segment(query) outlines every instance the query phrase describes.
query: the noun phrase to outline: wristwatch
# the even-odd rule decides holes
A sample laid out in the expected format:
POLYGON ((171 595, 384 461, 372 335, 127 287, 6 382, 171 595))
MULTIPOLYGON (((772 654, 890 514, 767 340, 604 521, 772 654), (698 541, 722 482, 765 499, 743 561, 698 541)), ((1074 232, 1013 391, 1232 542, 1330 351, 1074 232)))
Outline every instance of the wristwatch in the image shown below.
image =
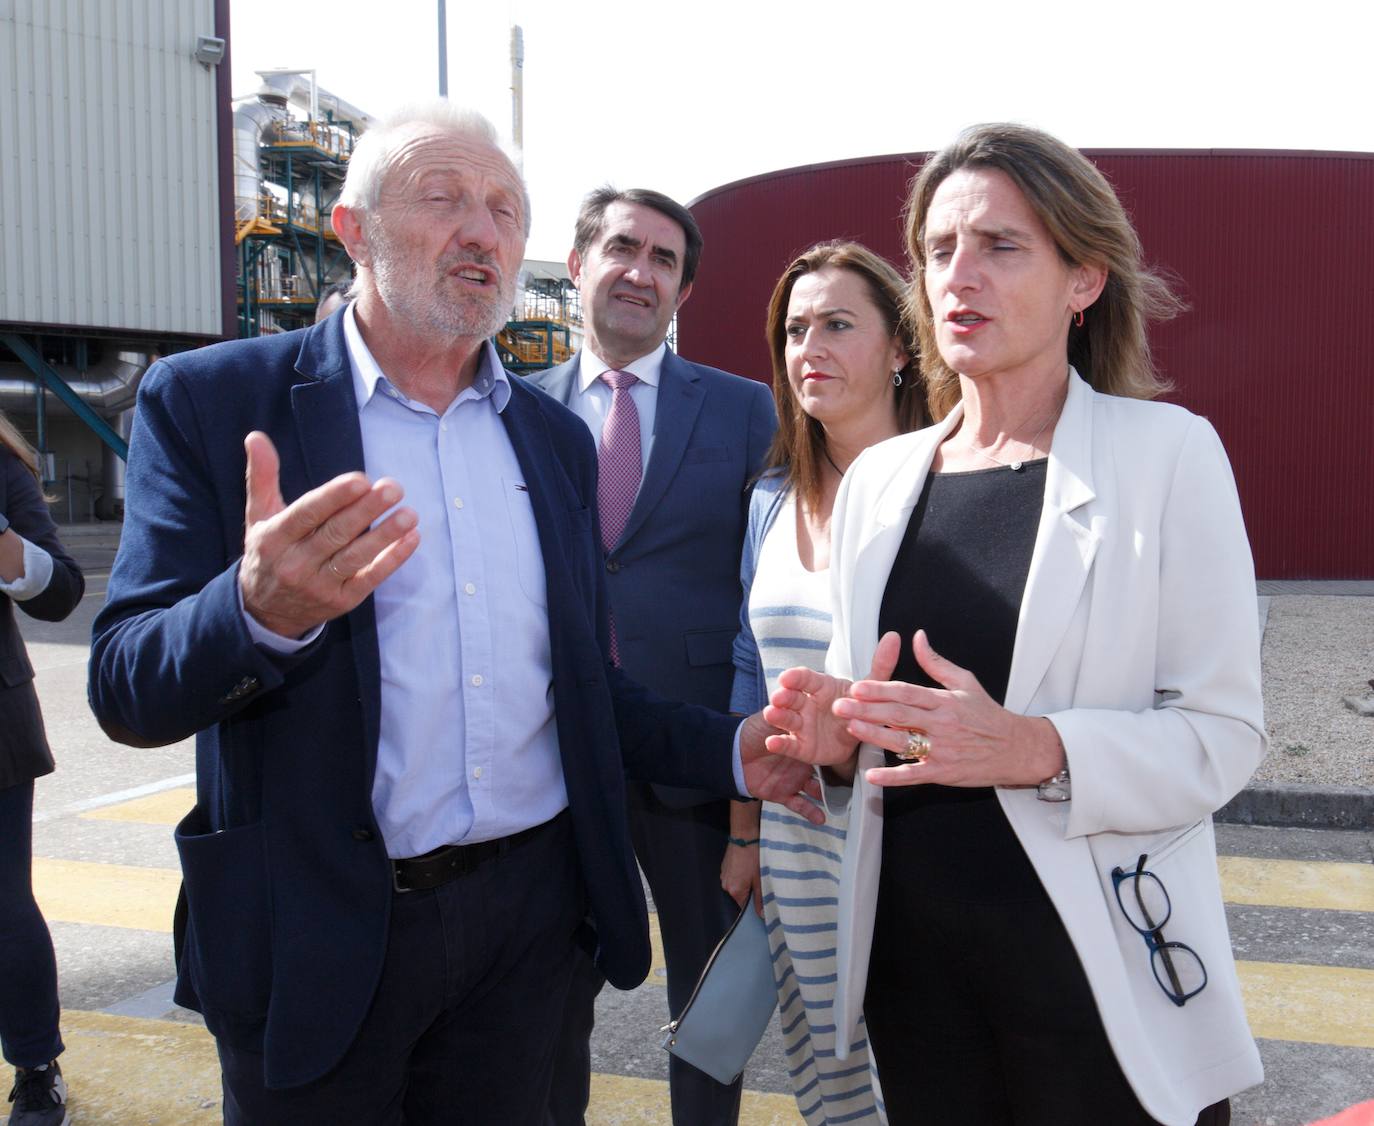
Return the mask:
POLYGON ((1038 784, 1037 789, 1037 798, 1042 801, 1058 803, 1070 801, 1072 797, 1070 773, 1067 764, 1060 772, 1038 784))
POLYGON ((10 520, 2 513, 0 513, 0 535, 4 534, 10 527, 10 520))

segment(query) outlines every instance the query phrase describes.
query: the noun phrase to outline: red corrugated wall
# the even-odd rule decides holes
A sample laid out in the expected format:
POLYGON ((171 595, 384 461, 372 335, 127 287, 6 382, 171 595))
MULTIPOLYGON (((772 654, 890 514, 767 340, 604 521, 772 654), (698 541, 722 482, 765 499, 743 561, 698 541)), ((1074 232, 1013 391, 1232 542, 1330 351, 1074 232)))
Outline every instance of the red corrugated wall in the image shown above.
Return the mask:
MULTIPOLYGON (((1157 361, 1177 387, 1170 397, 1212 420, 1232 457, 1260 578, 1374 579, 1374 154, 1276 152, 1089 150, 1087 154, 1111 180, 1136 223, 1149 261, 1173 274, 1191 309, 1151 334, 1157 361)), ((766 381, 771 377, 763 330, 767 300, 778 275, 795 254, 821 239, 850 236, 906 266, 899 213, 922 153, 859 160, 783 171, 712 190, 690 205, 705 234, 706 249, 692 298, 679 313, 678 346, 687 357, 766 381)))

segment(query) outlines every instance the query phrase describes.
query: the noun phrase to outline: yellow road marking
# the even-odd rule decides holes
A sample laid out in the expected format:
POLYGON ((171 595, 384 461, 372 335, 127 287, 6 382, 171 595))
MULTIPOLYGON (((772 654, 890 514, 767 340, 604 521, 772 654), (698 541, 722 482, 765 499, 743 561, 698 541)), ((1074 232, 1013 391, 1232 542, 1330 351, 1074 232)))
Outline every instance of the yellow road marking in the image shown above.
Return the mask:
POLYGON ((36 858, 33 862, 33 879, 36 898, 47 920, 165 932, 170 932, 181 875, 175 870, 36 858))
POLYGON ((1374 1049, 1374 970, 1294 964, 1241 961, 1236 964, 1251 1030, 1256 1037, 1374 1049))
POLYGON ((61 1017, 61 1030, 67 1049, 60 1062, 71 1089, 69 1103, 75 1121, 94 1123, 136 1122, 148 1126, 179 1126, 221 1122, 221 1091, 219 1066, 213 1040, 203 1026, 169 1021, 116 1017, 107 1014, 66 1010, 61 1017))
POLYGON ((88 819, 129 822, 136 822, 171 826, 179 822, 195 804, 195 790, 188 787, 181 787, 82 813, 81 818, 88 819))
MULTIPOLYGON (((62 1014, 61 1025, 67 1048, 61 1063, 71 1086, 70 1105, 74 1118, 86 1122, 136 1122, 150 1126, 175 1126, 220 1120, 221 1097, 219 1068, 213 1040, 202 1025, 151 1019, 118 1017, 102 1013, 68 1010, 62 1014)), ((592 1126, 669 1126, 671 1119, 667 1083, 662 1081, 593 1074, 587 1122, 592 1126)), ((739 1121, 742 1126, 797 1126, 801 1121, 791 1095, 745 1091, 739 1121)))
POLYGON ((1374 912, 1374 864, 1302 861, 1225 856, 1217 858, 1225 901, 1235 904, 1374 912))
POLYGON ((666 987, 667 983, 665 954, 664 953, 659 918, 656 912, 650 912, 649 917, 649 934, 651 946, 651 968, 645 984, 652 984, 666 987))
MULTIPOLYGON (((591 1078, 591 1097, 586 1119, 588 1126, 670 1126, 672 1119, 669 1104, 668 1086, 665 1081, 593 1074, 591 1078)), ((802 1121, 791 1094, 773 1094, 745 1091, 742 1096, 739 1120, 740 1126, 798 1126, 802 1121)))

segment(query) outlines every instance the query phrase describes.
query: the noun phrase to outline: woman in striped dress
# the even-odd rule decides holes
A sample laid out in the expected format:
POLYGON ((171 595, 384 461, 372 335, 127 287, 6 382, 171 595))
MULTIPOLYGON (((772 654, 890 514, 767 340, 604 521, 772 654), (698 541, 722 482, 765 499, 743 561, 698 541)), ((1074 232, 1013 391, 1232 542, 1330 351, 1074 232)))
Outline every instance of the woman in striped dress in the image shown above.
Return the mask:
MULTIPOLYGON (((843 471, 863 448, 926 424, 925 399, 915 373, 916 350, 901 312, 904 284, 894 267, 856 242, 829 242, 814 247, 793 261, 774 288, 767 319, 779 428, 751 501, 741 572, 745 595, 734 658, 736 670, 731 710, 748 715, 765 705, 780 670, 800 664, 821 669, 830 639, 829 519, 843 471)), ((828 813, 826 825, 815 826, 778 805, 753 802, 732 805, 731 843, 722 866, 722 884, 741 904, 752 893, 769 929, 788 1068, 799 1108, 809 1126, 884 1121, 862 1036, 842 1064, 835 1059, 834 989, 837 893, 846 826, 844 813, 828 813)))

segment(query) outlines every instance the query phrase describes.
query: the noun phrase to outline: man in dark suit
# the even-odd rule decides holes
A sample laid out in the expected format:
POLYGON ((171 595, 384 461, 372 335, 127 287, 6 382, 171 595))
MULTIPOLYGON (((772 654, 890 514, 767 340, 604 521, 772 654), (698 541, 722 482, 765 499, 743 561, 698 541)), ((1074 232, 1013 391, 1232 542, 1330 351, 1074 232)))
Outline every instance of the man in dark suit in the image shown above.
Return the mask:
POLYGON ((510 312, 529 219, 524 185, 484 119, 438 100, 373 126, 356 146, 333 225, 357 266, 356 299, 322 324, 293 334, 221 345, 163 360, 144 379, 131 442, 125 531, 93 642, 90 701, 106 732, 127 743, 162 744, 197 733, 197 805, 176 830, 185 881, 177 923, 179 1002, 201 1010, 218 1043, 228 1123, 534 1123, 543 1118, 561 1007, 578 945, 594 946, 602 972, 620 988, 638 984, 649 966, 646 911, 628 839, 624 774, 733 793, 794 794, 803 777, 761 750, 764 727, 653 697, 610 665, 593 446, 577 417, 503 371, 488 340, 510 312))
MULTIPOLYGON (((732 677, 731 646, 738 629, 741 594, 739 565, 748 491, 777 426, 772 397, 765 385, 679 358, 664 342, 673 316, 690 294, 702 249, 702 235, 689 211, 660 192, 606 188, 592 192, 581 207, 568 266, 580 295, 586 336, 577 357, 530 379, 578 414, 597 440, 602 464, 601 518, 616 659, 629 675, 661 694, 723 710, 728 707, 732 677), (629 473, 622 495, 611 490, 619 442, 629 441, 629 473)), ((636 782, 629 785, 634 848, 654 894, 667 964, 669 1006, 675 1014, 684 1006, 707 959, 739 909, 721 885, 730 881, 730 860, 742 871, 757 870, 757 841, 729 843, 729 800, 710 794, 636 782)), ((588 1099, 593 1004, 602 979, 584 958, 569 995, 549 1115, 558 1126, 581 1124, 588 1099)), ((741 1083, 724 1085, 676 1057, 670 1059, 671 1102, 676 1126, 731 1126, 737 1120, 741 1083)))

